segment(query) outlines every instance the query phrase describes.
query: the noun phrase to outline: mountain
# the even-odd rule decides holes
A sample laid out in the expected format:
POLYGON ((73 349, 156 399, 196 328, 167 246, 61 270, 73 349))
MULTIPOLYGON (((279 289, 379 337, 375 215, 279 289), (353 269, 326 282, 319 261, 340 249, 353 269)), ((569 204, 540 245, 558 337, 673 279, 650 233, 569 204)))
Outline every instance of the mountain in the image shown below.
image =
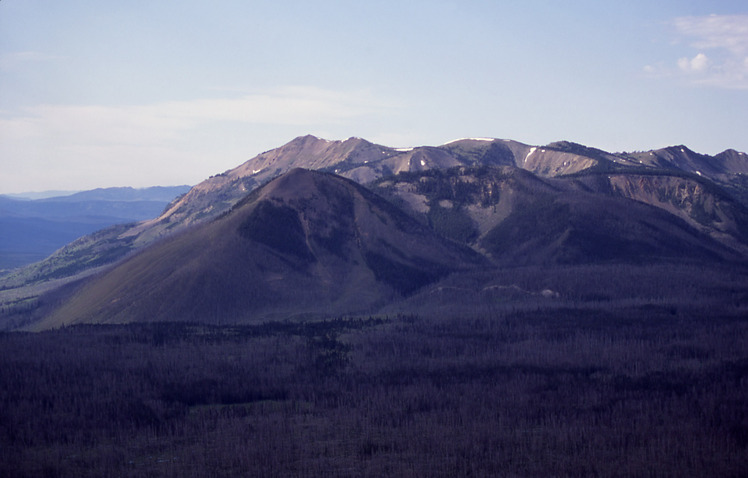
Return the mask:
POLYGON ((565 177, 543 178, 512 166, 495 167, 459 168, 400 175, 380 180, 370 186, 445 236, 474 247, 502 265, 563 264, 673 260, 710 260, 727 261, 741 258, 748 253, 748 210, 717 189, 687 178, 622 173, 614 174, 590 173, 565 177))
MULTIPOLYGON (((203 181, 174 203, 160 216, 133 229, 129 234, 137 236, 136 243, 145 243, 181 228, 222 214, 252 189, 296 167, 331 172, 364 184, 400 173, 447 169, 459 166, 512 166, 531 172, 540 177, 555 177, 592 171, 614 172, 634 168, 640 170, 662 170, 662 162, 643 162, 638 155, 609 153, 567 141, 557 142, 541 147, 531 146, 515 141, 486 138, 471 138, 452 141, 443 145, 398 149, 374 144, 360 138, 351 138, 341 141, 330 141, 308 135, 295 139, 283 146, 260 154, 237 167, 203 181)), ((748 171, 748 157, 741 153, 724 153, 724 159, 712 159, 723 164, 721 171, 734 179, 748 171)), ((678 172, 694 172, 693 165, 695 161, 710 157, 690 152, 693 161, 669 162, 667 170, 678 172)), ((656 157, 664 157, 665 152, 657 152, 656 157)))
MULTIPOLYGON (((280 147, 260 154, 235 168, 207 179, 173 202, 158 216, 124 229, 117 227, 97 233, 97 239, 83 238, 39 263, 0 279, 0 284, 13 287, 32 282, 58 278, 115 260, 192 225, 213 219, 224 213, 256 187, 296 167, 331 172, 364 184, 400 173, 439 170, 460 166, 512 166, 531 172, 537 176, 550 178, 593 171, 612 172, 633 169, 641 171, 663 171, 662 162, 644 161, 648 155, 629 153, 614 154, 566 141, 558 142, 543 146, 531 146, 516 141, 485 138, 469 138, 452 141, 440 146, 427 146, 397 149, 375 144, 360 138, 351 138, 340 141, 330 141, 308 135, 299 137, 280 147)), ((739 172, 747 168, 745 154, 725 152, 722 162, 726 171, 731 171, 728 183, 719 183, 731 194, 748 206, 748 176, 739 172)), ((676 173, 689 172, 677 169, 680 163, 670 162, 667 170, 676 173)))
POLYGON ((222 217, 153 245, 92 280, 75 293, 71 299, 36 326, 40 328, 83 322, 183 321, 234 322, 256 321, 277 317, 367 313, 457 271, 475 269, 487 263, 480 255, 468 248, 444 239, 365 188, 349 180, 332 174, 294 169, 247 196, 222 217))
MULTIPOLYGON (((351 180, 376 192, 374 204, 389 201, 390 217, 405 217, 447 244, 482 255, 477 261, 491 264, 479 279, 464 272, 452 276, 483 289, 505 268, 547 267, 556 270, 572 267, 638 266, 645 275, 658 263, 664 278, 688 275, 667 269, 678 263, 700 270, 743 267, 748 257, 748 180, 745 154, 729 150, 713 157, 678 147, 644 153, 611 153, 566 141, 535 147, 514 141, 486 138, 465 138, 441 145, 398 149, 377 145, 358 137, 336 142, 305 135, 275 149, 260 154, 233 169, 207 179, 170 203, 159 216, 138 223, 112 226, 77 239, 44 260, 0 277, 0 311, 23 312, 16 323, 37 319, 66 300, 67 288, 58 296, 45 294, 98 271, 111 282, 90 279, 85 298, 65 303, 68 318, 81 311, 81 316, 127 321, 129 316, 144 318, 142 310, 156 311, 157 320, 203 317, 245 320, 239 309, 254 317, 345 311, 355 301, 360 310, 373 310, 384 301, 426 294, 439 275, 430 265, 443 263, 434 250, 420 256, 410 249, 401 249, 414 240, 409 235, 393 249, 401 252, 391 256, 370 244, 363 249, 345 242, 361 236, 363 219, 350 220, 334 208, 339 201, 311 188, 323 201, 316 204, 316 217, 300 206, 289 210, 248 204, 269 191, 295 190, 294 182, 305 177, 296 168, 325 172, 352 186, 351 180), (159 301, 181 303, 159 283, 172 284, 211 305, 211 296, 220 298, 219 314, 189 300, 190 307, 158 306, 159 301), (223 261, 196 279, 174 261, 159 272, 140 273, 172 256, 191 264, 209 264, 207 254, 223 261), (220 229, 243 213, 252 226, 239 242, 234 229, 220 229), (238 294, 243 299, 229 298, 219 292, 249 277, 254 288, 238 294), (234 237, 233 245, 257 260, 250 264, 231 256, 223 239, 234 237), (121 283, 146 295, 128 295, 126 301, 107 293, 121 283), (232 272, 222 279, 218 269, 241 263, 247 275, 232 272), (329 252, 339 239, 357 254, 329 252), (83 306, 96 303, 107 312, 100 316, 83 306), (274 255, 269 250, 275 242, 288 249, 274 255), (145 292, 133 283, 141 280, 149 285, 145 292), (399 263, 403 258, 420 257, 419 261, 399 263), (350 292, 366 290, 362 300, 350 292), (320 285, 340 282, 324 291, 320 285), (214 295, 200 294, 201 286, 214 295), (266 231, 258 237, 249 231, 266 231), (114 302, 104 308, 104 298, 114 302), (124 260, 111 271, 105 269, 124 260)), ((457 263, 449 261, 448 271, 456 271, 457 263)), ((51 324, 64 322, 57 314, 51 324)))
POLYGON ((129 188, 110 188, 79 192, 63 196, 31 200, 0 196, 0 229, 3 233, 0 237, 0 269, 8 269, 21 266, 44 259, 58 249, 80 237, 115 224, 130 223, 148 219, 160 214, 170 201, 189 190, 188 186, 156 187, 139 189, 129 188))
POLYGON ((207 179, 193 188, 158 217, 133 229, 129 234, 137 236, 136 243, 146 242, 187 226, 222 214, 252 189, 296 167, 331 172, 363 184, 403 172, 414 172, 480 164, 487 165, 513 165, 543 176, 553 176, 577 172, 600 164, 625 161, 610 154, 568 143, 556 143, 544 148, 535 148, 518 142, 490 139, 467 139, 454 141, 438 147, 425 146, 416 148, 396 149, 374 144, 360 138, 351 138, 341 141, 330 141, 307 135, 295 139, 283 146, 260 154, 235 168, 207 179))

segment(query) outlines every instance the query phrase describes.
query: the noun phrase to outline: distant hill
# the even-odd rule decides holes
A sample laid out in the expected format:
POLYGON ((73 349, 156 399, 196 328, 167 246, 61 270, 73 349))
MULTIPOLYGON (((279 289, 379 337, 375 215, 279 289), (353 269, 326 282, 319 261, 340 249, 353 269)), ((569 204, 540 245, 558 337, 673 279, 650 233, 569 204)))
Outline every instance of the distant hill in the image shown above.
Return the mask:
POLYGON ((8 269, 21 266, 44 259, 58 249, 80 237, 115 224, 130 223, 148 219, 160 214, 170 201, 189 190, 189 186, 157 187, 139 189, 129 188, 110 188, 85 191, 63 196, 31 200, 0 196, 0 230, 4 231, 0 237, 0 269, 8 269))
POLYGON ((81 191, 69 190, 47 190, 43 191, 34 191, 18 193, 7 193, 0 196, 13 199, 26 200, 35 200, 66 196, 74 194, 81 191))

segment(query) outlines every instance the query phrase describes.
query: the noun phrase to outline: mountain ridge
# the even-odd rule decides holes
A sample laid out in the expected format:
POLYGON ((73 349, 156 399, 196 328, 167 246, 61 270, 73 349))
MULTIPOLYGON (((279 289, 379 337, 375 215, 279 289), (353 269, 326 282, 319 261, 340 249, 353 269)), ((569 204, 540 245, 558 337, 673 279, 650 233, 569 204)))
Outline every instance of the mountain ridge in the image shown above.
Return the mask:
POLYGON ((150 246, 82 287, 72 298, 36 326, 42 328, 80 321, 118 322, 168 320, 246 321, 249 313, 253 320, 268 319, 280 313, 295 315, 368 312, 455 271, 483 265, 482 258, 470 249, 445 240, 355 182, 334 175, 297 168, 258 189, 221 217, 150 246))
MULTIPOLYGON (((39 300, 35 292, 24 292, 25 287, 54 279, 65 282, 176 237, 187 237, 195 231, 225 217, 274 188, 291 193, 295 187, 288 183, 303 170, 315 170, 366 185, 442 237, 489 257, 495 266, 506 267, 576 264, 616 261, 625 263, 687 259, 712 264, 736 261, 742 264, 748 256, 748 213, 746 207, 748 184, 742 168, 748 164, 747 155, 727 149, 718 160, 678 146, 646 153, 611 153, 566 141, 535 147, 514 141, 488 138, 464 138, 440 145, 411 148, 389 148, 358 138, 330 142, 307 134, 256 156, 233 169, 206 179, 169 204, 159 216, 133 225, 112 227, 74 241, 45 260, 0 278, 0 303, 20 303, 10 296, 39 300), (724 165, 710 170, 699 165, 711 161, 724 165), (658 159, 644 162, 645 155, 658 159)), ((302 213, 265 206, 258 214, 265 219, 245 231, 263 230, 263 223, 278 220, 293 238, 309 231, 307 222, 300 228, 294 218, 302 213)), ((327 230, 318 224, 312 243, 321 250, 353 235, 354 224, 327 230)), ((287 245, 290 259, 303 262, 314 256, 307 236, 287 245)), ((248 235, 254 243, 278 242, 284 239, 265 227, 265 236, 248 235)), ((397 281, 397 274, 388 274, 383 266, 377 279, 397 281)), ((394 259, 374 250, 368 262, 394 259)), ((430 274, 415 264, 409 264, 410 274, 430 274)), ((401 292, 416 292, 404 282, 399 285, 401 292)), ((358 253, 357 262, 367 264, 366 253, 358 253)), ((315 203, 319 212, 329 206, 315 203)), ((327 210, 328 221, 336 216, 327 210)))

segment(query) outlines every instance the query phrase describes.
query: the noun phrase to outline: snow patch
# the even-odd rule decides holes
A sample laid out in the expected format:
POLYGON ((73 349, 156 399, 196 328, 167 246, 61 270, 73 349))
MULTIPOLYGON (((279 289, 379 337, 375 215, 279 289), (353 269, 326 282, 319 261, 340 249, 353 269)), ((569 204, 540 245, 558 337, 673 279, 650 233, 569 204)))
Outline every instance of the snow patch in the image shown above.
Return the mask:
POLYGON ((409 152, 413 150, 414 148, 412 147, 408 147, 410 148, 396 148, 395 151, 402 152, 409 152))
POLYGON ((426 164, 425 160, 421 159, 420 162, 421 166, 426 166, 426 164))
POLYGON ((256 174, 263 170, 263 168, 259 168, 261 169, 253 170, 252 171, 252 175, 256 174))
POLYGON ((524 160, 525 163, 529 157, 535 152, 537 148, 535 147, 531 147, 529 151, 524 160))
POLYGON ((695 171, 697 175, 702 176, 702 172, 697 170, 695 171))

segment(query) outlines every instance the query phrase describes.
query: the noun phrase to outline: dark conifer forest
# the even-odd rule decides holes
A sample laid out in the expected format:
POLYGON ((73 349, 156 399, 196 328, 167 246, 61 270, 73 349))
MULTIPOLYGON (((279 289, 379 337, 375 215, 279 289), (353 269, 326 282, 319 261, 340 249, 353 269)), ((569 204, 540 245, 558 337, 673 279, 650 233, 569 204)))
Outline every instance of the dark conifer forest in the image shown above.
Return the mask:
POLYGON ((748 466, 748 321, 741 315, 703 311, 693 314, 655 305, 624 310, 540 308, 456 320, 402 315, 383 318, 340 318, 308 322, 278 322, 228 327, 173 323, 74 326, 40 333, 3 333, 0 340, 0 475, 9 477, 108 476, 300 476, 680 476, 744 476, 748 466))

